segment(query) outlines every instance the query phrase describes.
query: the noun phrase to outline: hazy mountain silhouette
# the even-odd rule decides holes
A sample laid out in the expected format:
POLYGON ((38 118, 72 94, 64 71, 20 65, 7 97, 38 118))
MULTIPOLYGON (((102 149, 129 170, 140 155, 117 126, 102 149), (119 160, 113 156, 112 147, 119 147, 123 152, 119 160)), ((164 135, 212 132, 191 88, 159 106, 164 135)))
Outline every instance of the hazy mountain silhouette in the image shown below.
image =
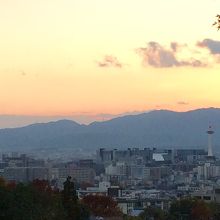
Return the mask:
POLYGON ((137 115, 126 116, 113 119, 108 121, 91 123, 90 125, 81 125, 73 121, 67 120, 63 120, 55 122, 35 124, 20 128, 0 129, 0 147, 11 149, 15 149, 20 147, 25 148, 29 148, 71 147, 78 148, 89 147, 93 148, 104 147, 116 147, 120 148, 127 147, 176 147, 199 147, 206 146, 207 142, 207 136, 205 132, 210 124, 212 125, 216 132, 213 138, 213 144, 220 147, 220 109, 212 108, 207 109, 202 109, 186 112, 175 112, 163 110, 158 110, 137 115))

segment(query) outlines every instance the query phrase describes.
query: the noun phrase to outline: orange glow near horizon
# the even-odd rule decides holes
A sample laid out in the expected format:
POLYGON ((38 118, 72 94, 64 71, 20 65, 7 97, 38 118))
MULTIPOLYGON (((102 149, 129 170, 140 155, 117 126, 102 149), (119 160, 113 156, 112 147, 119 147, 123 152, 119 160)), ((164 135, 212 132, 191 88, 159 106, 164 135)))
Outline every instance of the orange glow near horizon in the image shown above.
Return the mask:
POLYGON ((189 0, 181 1, 172 0, 168 3, 162 0, 140 0, 136 2, 118 1, 114 0, 110 1, 95 0, 90 2, 85 0, 37 0, 10 0, 0 2, 1 28, 0 59, 0 115, 88 115, 109 114, 120 114, 125 112, 144 111, 155 109, 166 109, 178 111, 184 111, 206 107, 220 107, 219 94, 220 70, 220 53, 212 55, 206 47, 201 43, 205 38, 220 42, 220 34, 211 25, 220 7, 220 2, 207 0, 193 2, 189 0), (151 63, 144 60, 149 54, 141 54, 137 51, 148 52, 147 42, 157 42, 158 49, 161 54, 153 54, 151 63), (171 51, 170 44, 175 41, 179 46, 179 51, 171 51), (167 53, 160 62, 155 59, 167 53), (205 63, 204 67, 198 63, 197 59, 205 63), (173 62, 173 66, 168 65, 173 62))

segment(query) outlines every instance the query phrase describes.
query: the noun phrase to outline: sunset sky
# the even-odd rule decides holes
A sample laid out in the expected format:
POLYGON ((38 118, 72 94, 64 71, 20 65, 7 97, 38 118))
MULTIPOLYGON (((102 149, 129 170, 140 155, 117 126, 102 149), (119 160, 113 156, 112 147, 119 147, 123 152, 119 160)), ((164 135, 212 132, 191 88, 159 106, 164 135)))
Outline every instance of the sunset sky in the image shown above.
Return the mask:
POLYGON ((115 0, 6 0, 0 0, 0 25, 1 29, 0 54, 0 115, 39 115, 37 116, 120 114, 125 112, 146 111, 153 109, 168 109, 182 111, 204 107, 220 107, 220 33, 212 25, 220 11, 220 0, 139 0, 135 1, 115 0))

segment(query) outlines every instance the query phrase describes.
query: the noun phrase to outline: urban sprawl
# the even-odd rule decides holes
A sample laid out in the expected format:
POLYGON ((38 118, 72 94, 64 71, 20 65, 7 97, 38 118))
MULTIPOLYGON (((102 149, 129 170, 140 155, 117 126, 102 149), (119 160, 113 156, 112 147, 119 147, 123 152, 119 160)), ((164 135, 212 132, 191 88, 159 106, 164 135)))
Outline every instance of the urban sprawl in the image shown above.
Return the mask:
POLYGON ((164 210, 168 210, 172 201, 176 199, 188 196, 195 198, 201 199, 207 202, 220 202, 220 160, 213 155, 212 148, 212 136, 214 132, 210 126, 207 132, 208 140, 208 145, 207 149, 168 149, 146 148, 113 149, 105 148, 101 148, 97 150, 95 158, 91 159, 82 158, 72 161, 61 162, 57 159, 39 159, 20 153, 3 153, 0 163, 0 174, 5 180, 10 181, 27 183, 36 179, 49 181, 52 187, 62 190, 67 177, 70 176, 74 182, 79 198, 82 198, 88 195, 104 195, 112 197, 117 203, 124 214, 131 215, 137 215, 147 207, 155 207, 164 210))

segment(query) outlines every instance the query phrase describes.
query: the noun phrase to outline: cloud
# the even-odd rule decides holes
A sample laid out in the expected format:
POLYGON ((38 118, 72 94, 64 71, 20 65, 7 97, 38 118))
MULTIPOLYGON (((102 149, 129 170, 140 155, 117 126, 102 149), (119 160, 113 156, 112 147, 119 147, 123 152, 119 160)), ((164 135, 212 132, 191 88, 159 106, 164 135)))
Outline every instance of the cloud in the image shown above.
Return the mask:
POLYGON ((197 43, 198 48, 199 47, 206 48, 210 51, 211 54, 215 55, 220 54, 220 41, 216 41, 211 39, 205 39, 202 41, 197 43))
POLYGON ((178 53, 177 55, 178 50, 183 46, 180 45, 176 42, 171 42, 170 47, 166 48, 158 43, 152 41, 147 44, 147 47, 138 48, 137 50, 138 52, 141 56, 145 65, 147 64, 154 67, 159 68, 180 67, 185 66, 198 67, 202 67, 206 66, 206 64, 200 60, 192 57, 188 57, 184 59, 182 58, 183 59, 178 58, 178 53))
POLYGON ((179 105, 188 105, 189 103, 184 101, 180 101, 176 103, 179 105))
POLYGON ((145 63, 146 62, 150 65, 156 67, 168 67, 177 66, 178 64, 178 63, 172 51, 167 50, 162 47, 159 43, 155 42, 149 42, 147 47, 143 48, 139 48, 139 51, 143 58, 143 62, 145 63))
POLYGON ((28 74, 26 72, 22 70, 21 73, 20 71, 21 76, 26 76, 28 74))
POLYGON ((120 62, 118 60, 115 56, 107 55, 102 59, 104 60, 97 62, 99 67, 111 67, 122 68, 123 66, 124 65, 120 62))
POLYGON ((176 52, 179 46, 177 42, 171 42, 170 45, 171 49, 175 52, 176 52))

